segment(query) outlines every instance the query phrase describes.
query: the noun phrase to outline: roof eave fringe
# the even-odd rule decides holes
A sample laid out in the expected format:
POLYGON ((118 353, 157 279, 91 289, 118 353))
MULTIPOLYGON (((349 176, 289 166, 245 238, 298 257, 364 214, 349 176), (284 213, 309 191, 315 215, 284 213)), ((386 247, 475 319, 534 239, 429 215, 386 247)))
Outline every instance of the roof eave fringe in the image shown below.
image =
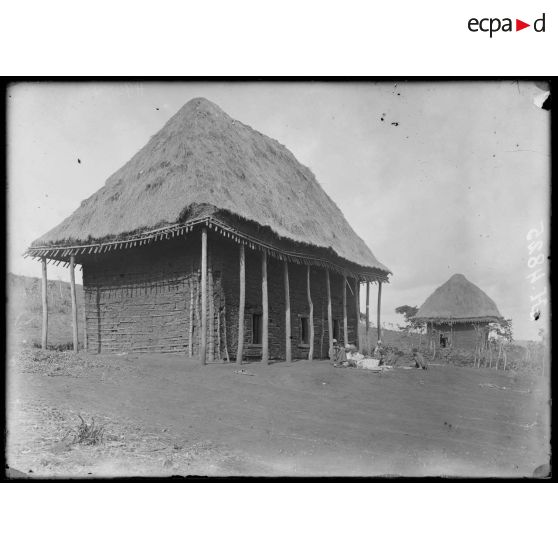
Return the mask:
POLYGON ((274 258, 299 264, 317 265, 357 279, 361 282, 389 282, 389 272, 378 268, 378 271, 371 271, 351 269, 319 257, 283 250, 258 240, 250 235, 241 232, 213 217, 209 218, 203 217, 178 225, 173 225, 123 239, 109 242, 83 245, 29 248, 23 255, 42 258, 47 257, 54 260, 83 254, 88 250, 87 255, 107 252, 116 249, 127 249, 139 245, 141 246, 166 239, 184 235, 193 231, 195 226, 204 225, 222 235, 232 239, 237 243, 241 243, 255 250, 265 251, 274 258), (57 258, 62 249, 62 255, 57 258))

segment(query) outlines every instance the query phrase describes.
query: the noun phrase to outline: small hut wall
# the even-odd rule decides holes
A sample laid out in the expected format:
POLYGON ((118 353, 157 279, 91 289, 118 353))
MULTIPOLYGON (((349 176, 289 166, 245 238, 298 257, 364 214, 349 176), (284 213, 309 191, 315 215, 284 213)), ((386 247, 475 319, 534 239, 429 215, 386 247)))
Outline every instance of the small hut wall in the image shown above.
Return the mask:
MULTIPOLYGON (((438 347, 439 345, 440 334, 446 336, 451 343, 451 347, 455 349, 461 349, 474 351, 477 345, 477 332, 473 323, 463 322, 457 322, 452 325, 445 323, 438 324, 434 323, 434 334, 429 323, 428 328, 428 336, 432 336, 438 347)), ((485 342, 488 334, 488 330, 487 326, 483 324, 482 326, 485 342)))

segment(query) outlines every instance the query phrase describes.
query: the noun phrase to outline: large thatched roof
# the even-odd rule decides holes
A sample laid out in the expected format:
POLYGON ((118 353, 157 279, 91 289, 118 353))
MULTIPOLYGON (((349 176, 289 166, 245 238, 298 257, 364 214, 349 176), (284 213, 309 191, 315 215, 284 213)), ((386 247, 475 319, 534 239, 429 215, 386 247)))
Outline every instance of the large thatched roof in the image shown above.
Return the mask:
POLYGON ((435 290, 426 300, 415 315, 414 320, 419 321, 455 321, 480 322, 497 321, 503 318, 493 300, 478 287, 469 281, 461 274, 455 274, 446 282, 435 290))
POLYGON ((78 209, 61 223, 32 244, 30 253, 37 255, 40 247, 71 246, 107 242, 185 222, 199 214, 199 208, 204 208, 204 214, 224 212, 245 221, 268 227, 277 238, 328 250, 344 260, 384 274, 390 273, 388 268, 378 261, 364 242, 352 229, 337 206, 322 189, 310 169, 300 164, 288 149, 274 140, 231 118, 216 105, 201 97, 187 102, 132 159, 110 177, 102 188, 82 203, 78 209))

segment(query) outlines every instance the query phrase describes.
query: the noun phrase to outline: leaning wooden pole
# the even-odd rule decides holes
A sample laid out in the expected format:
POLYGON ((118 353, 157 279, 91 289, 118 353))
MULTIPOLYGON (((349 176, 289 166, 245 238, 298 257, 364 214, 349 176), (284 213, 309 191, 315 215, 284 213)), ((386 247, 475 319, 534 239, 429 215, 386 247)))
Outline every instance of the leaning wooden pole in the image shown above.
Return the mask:
POLYGON ((377 314, 377 337, 379 342, 381 339, 381 321, 380 323, 381 315, 381 300, 382 286, 382 282, 378 280, 378 293, 377 314))
POLYGON ((241 242, 240 246, 239 259, 239 265, 240 269, 239 276, 240 285, 238 319, 238 342, 236 360, 237 364, 242 364, 244 343, 244 324, 245 302, 246 287, 245 282, 245 246, 241 242))
POLYGON ((369 312, 370 289, 370 283, 368 280, 366 283, 366 318, 365 316, 366 322, 365 326, 366 330, 366 334, 368 335, 369 329, 369 323, 370 319, 369 312))
POLYGON ((329 344, 329 355, 333 354, 332 353, 333 347, 333 329, 332 306, 331 295, 330 280, 329 271, 330 270, 326 269, 326 282, 327 304, 328 332, 329 344))
POLYGON ((267 268, 267 253, 262 251, 262 364, 268 364, 269 358, 269 348, 268 323, 269 319, 268 304, 268 291, 267 268))
POLYGON ((200 345, 200 361, 202 365, 206 364, 207 332, 207 228, 203 226, 201 236, 201 314, 201 325, 200 332, 201 336, 200 345))
POLYGON ((284 260, 284 278, 285 300, 285 324, 286 362, 289 363, 292 361, 291 344, 291 313, 290 300, 289 279, 289 275, 288 262, 284 260))
POLYGON ((188 281, 189 289, 190 293, 189 312, 188 340, 188 356, 192 359, 193 353, 193 342, 194 320, 194 291, 195 285, 193 273, 188 281))
POLYGON ((78 315, 76 295, 75 278, 75 256, 71 255, 70 258, 70 282, 71 294, 72 314, 73 336, 73 350, 77 353, 79 349, 78 346, 78 315))
POLYGON ((355 341, 356 347, 360 349, 359 329, 360 319, 360 284, 359 279, 357 276, 355 279, 355 311, 356 315, 355 336, 355 341))
POLYGON ((47 289, 47 263, 46 258, 43 257, 42 260, 42 340, 41 345, 43 350, 47 348, 48 329, 48 312, 47 289))
POLYGON ((348 336, 348 331, 347 308, 347 302, 346 283, 347 279, 345 275, 343 275, 342 280, 342 295, 343 317, 344 344, 346 347, 349 343, 348 336))
POLYGON ((311 361, 313 360, 314 346, 314 309, 311 294, 310 270, 310 266, 307 265, 307 294, 309 310, 309 347, 308 360, 311 361))

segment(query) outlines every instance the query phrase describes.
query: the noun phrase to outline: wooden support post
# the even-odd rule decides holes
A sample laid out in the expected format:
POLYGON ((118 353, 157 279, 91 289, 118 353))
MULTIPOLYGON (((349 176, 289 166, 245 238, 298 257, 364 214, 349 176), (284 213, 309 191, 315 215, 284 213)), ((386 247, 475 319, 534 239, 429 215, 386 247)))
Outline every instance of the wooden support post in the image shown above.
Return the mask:
POLYGON ((88 346, 87 325, 87 316, 86 305, 85 294, 85 290, 84 288, 83 295, 83 301, 84 299, 83 306, 83 341, 84 351, 87 352, 88 350, 88 346))
POLYGON ((217 319, 216 328, 217 350, 217 358, 220 363, 222 361, 221 356, 221 311, 219 307, 216 313, 216 321, 217 319))
POLYGON ((101 311, 100 300, 101 296, 99 283, 97 283, 95 287, 95 295, 96 321, 96 326, 97 332, 96 330, 97 344, 97 353, 101 353, 102 349, 102 338, 101 331, 102 327, 101 320, 101 311))
POLYGON ((378 341, 381 341, 381 325, 380 321, 381 313, 381 300, 382 286, 382 282, 378 280, 378 293, 377 314, 377 335, 378 341))
POLYGON ((194 321, 194 293, 195 283, 194 278, 193 271, 189 280, 190 299, 189 310, 189 320, 188 343, 188 356, 192 359, 193 353, 193 343, 194 321))
POLYGON ((347 280, 346 275, 342 275, 342 294, 343 316, 343 320, 344 342, 345 347, 349 344, 348 335, 348 328, 347 311, 346 288, 346 282, 347 280))
POLYGON ((289 277, 288 262, 284 260, 284 278, 285 300, 285 327, 286 357, 286 362, 289 363, 292 361, 291 346, 291 315, 290 300, 289 281, 289 277))
POLYGON ((355 302, 356 322, 355 339, 355 343, 358 349, 360 349, 359 335, 360 325, 360 284, 359 279, 357 276, 355 279, 355 302))
POLYGON ((369 314, 369 309, 370 289, 370 282, 366 280, 366 322, 365 326, 366 330, 366 334, 368 335, 369 329, 369 323, 370 319, 369 314))
POLYGON ((314 346, 314 310, 311 295, 310 270, 310 267, 311 266, 307 265, 307 294, 309 309, 309 349, 308 360, 311 361, 313 360, 314 346))
POLYGON ((333 348, 333 330, 332 307, 331 295, 330 280, 329 271, 330 270, 326 269, 326 282, 327 304, 328 332, 329 346, 328 356, 331 356, 333 348))
POLYGON ((76 295, 75 280, 75 256, 71 255, 70 258, 70 283, 71 293, 72 315, 73 337, 73 349, 76 354, 79 350, 78 345, 78 316, 76 295))
POLYGON ((202 365, 206 364, 207 332, 207 227, 202 227, 201 238, 202 243, 201 248, 201 323, 200 332, 201 336, 200 345, 200 361, 202 365))
POLYGON ((228 349, 227 332, 226 311, 226 300, 224 297, 223 302, 223 340, 225 356, 227 363, 230 363, 230 361, 228 349))
POLYGON ((267 253, 262 250, 262 363, 268 364, 269 358, 269 348, 268 325, 269 318, 268 313, 268 292, 267 269, 267 253))
POLYGON ((214 296, 213 273, 213 264, 210 247, 208 250, 208 362, 214 362, 215 346, 215 309, 214 296))
POLYGON ((453 324, 454 323, 450 322, 450 329, 449 342, 450 348, 453 344, 453 324))
POLYGON ((237 364, 242 364, 243 357, 244 337, 244 324, 245 302, 245 295, 246 291, 245 280, 245 246, 241 242, 240 246, 239 259, 240 274, 239 278, 240 282, 239 305, 238 316, 238 343, 236 360, 237 364))
POLYGON ((88 344, 87 321, 87 298, 88 298, 85 287, 85 271, 82 263, 82 273, 83 287, 82 291, 83 297, 83 343, 84 351, 87 352, 88 350, 88 344))
POLYGON ((196 338, 198 353, 197 355, 200 359, 201 335, 201 278, 200 276, 201 270, 197 270, 196 277, 195 309, 195 320, 197 335, 196 333, 196 338))
POLYGON ((47 265, 46 258, 43 257, 42 260, 42 340, 41 345, 43 350, 47 348, 48 329, 48 312, 47 289, 47 265))

